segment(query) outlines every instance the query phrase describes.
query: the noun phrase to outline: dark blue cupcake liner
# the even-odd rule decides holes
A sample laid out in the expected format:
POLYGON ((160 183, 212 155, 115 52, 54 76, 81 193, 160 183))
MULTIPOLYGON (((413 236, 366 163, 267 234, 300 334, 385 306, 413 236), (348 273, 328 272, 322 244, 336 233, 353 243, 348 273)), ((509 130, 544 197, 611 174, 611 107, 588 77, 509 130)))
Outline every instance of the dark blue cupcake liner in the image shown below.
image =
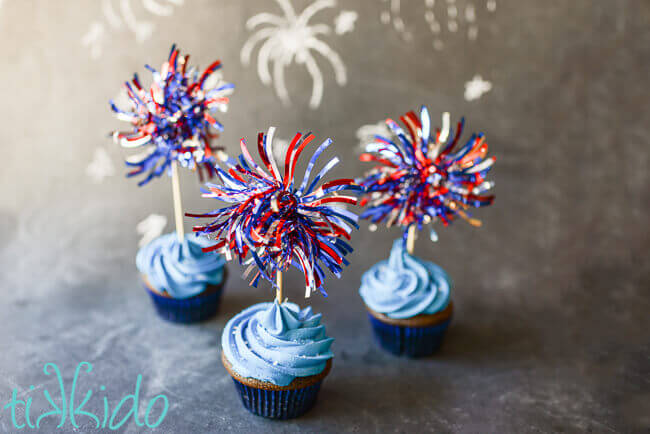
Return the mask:
POLYGON ((189 298, 183 299, 177 299, 163 296, 153 291, 145 283, 145 288, 150 296, 157 312, 160 317, 171 322, 182 323, 193 323, 207 320, 215 315, 219 307, 224 284, 228 275, 224 269, 223 279, 219 285, 207 285, 205 290, 201 293, 189 298))
POLYGON ((322 382, 322 380, 314 384, 301 388, 290 390, 267 390, 253 387, 245 384, 233 378, 234 384, 240 395, 244 407, 252 413, 263 417, 282 420, 299 417, 311 409, 315 404, 322 382))
POLYGON ((369 313, 368 316, 372 325, 375 338, 382 348, 396 355, 405 355, 411 357, 422 357, 431 355, 437 351, 441 345, 446 331, 451 320, 451 317, 443 322, 431 326, 417 327, 409 327, 390 324, 383 322, 369 313))

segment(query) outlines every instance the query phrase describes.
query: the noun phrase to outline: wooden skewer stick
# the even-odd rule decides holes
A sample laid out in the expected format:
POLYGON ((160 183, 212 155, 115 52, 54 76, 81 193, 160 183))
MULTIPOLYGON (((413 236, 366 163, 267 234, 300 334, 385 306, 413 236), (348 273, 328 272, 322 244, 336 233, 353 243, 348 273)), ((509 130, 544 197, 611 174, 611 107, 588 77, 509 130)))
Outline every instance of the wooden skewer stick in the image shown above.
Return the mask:
POLYGON ((414 251, 414 247, 417 234, 416 233, 416 225, 412 223, 409 227, 407 237, 406 245, 407 251, 409 255, 412 255, 414 251))
POLYGON ((172 176, 172 183, 173 199, 175 219, 176 229, 178 240, 182 243, 184 239, 184 231, 183 218, 181 198, 180 185, 178 171, 178 162, 173 160, 171 164, 172 176))
POLYGON ((279 271, 276 274, 276 283, 277 287, 276 292, 276 299, 280 305, 283 301, 282 285, 283 283, 282 277, 282 273, 283 272, 279 271))

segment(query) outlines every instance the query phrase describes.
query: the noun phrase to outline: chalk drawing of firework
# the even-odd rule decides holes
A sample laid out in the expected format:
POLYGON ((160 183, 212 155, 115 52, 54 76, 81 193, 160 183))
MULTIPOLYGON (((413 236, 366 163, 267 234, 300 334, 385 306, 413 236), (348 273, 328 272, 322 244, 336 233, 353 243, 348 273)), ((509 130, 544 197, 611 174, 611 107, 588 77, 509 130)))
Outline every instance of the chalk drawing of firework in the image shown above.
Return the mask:
POLYGON ((91 22, 88 31, 81 37, 81 44, 89 49, 91 59, 99 59, 102 55, 104 46, 111 41, 111 33, 125 28, 134 35, 137 43, 142 43, 151 38, 156 27, 150 16, 171 17, 175 11, 175 7, 182 7, 185 0, 101 0, 100 4, 102 14, 102 18, 91 22), (147 16, 139 19, 137 11, 143 9, 147 16))
POLYGON ((291 104, 285 78, 285 69, 294 62, 305 67, 312 78, 312 90, 309 105, 312 109, 319 107, 323 94, 323 75, 314 55, 318 54, 327 60, 333 68, 336 82, 340 86, 344 86, 347 81, 346 68, 339 55, 319 38, 332 32, 328 24, 310 24, 310 21, 319 11, 336 6, 336 0, 315 0, 298 15, 289 0, 275 0, 282 10, 283 16, 265 12, 252 16, 247 22, 247 28, 251 30, 258 29, 248 38, 241 51, 241 60, 244 65, 250 65, 252 52, 259 43, 260 45, 257 57, 257 74, 264 85, 272 85, 279 99, 286 105, 291 104))

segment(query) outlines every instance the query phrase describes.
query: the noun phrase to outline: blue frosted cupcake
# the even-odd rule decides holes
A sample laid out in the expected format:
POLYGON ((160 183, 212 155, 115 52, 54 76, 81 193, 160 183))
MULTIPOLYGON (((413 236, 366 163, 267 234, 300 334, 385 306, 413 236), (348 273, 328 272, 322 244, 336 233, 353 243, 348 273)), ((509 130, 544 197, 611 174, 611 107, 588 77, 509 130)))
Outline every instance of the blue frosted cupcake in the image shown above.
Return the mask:
POLYGON ((150 296, 159 315, 168 321, 187 323, 202 321, 213 316, 218 308, 224 283, 227 276, 224 258, 214 253, 204 253, 201 249, 214 243, 204 237, 199 237, 194 234, 187 234, 181 244, 175 233, 161 235, 140 249, 136 257, 137 268, 142 273, 145 287, 150 296))
POLYGON ((402 240, 395 240, 388 261, 379 262, 364 274, 359 292, 366 305, 375 336, 382 347, 391 353, 416 357, 431 355, 440 347, 446 330, 450 322, 453 308, 450 300, 451 280, 441 267, 408 254, 402 240))
POLYGON ((246 409, 257 415, 275 419, 287 419, 297 417, 308 411, 315 403, 322 381, 331 369, 333 353, 329 350, 334 338, 326 337, 325 326, 321 324, 321 314, 313 314, 310 307, 301 310, 296 304, 287 302, 280 304, 276 303, 260 303, 243 310, 227 323, 222 336, 222 362, 232 377, 246 409))

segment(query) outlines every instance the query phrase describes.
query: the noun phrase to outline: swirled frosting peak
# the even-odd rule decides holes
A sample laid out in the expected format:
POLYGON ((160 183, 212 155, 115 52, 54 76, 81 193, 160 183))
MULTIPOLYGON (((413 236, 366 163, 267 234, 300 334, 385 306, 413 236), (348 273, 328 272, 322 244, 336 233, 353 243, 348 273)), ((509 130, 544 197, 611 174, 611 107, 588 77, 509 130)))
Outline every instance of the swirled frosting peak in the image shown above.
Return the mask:
POLYGON ((158 237, 140 249, 136 257, 136 263, 138 270, 146 276, 150 285, 156 290, 178 299, 188 298, 203 292, 208 284, 218 285, 223 279, 225 259, 216 253, 203 253, 202 248, 211 245, 211 241, 204 237, 199 237, 194 234, 186 234, 181 244, 175 232, 158 237))
POLYGON ((408 254, 405 248, 404 242, 400 239, 394 242, 388 261, 382 261, 376 264, 363 275, 360 290, 360 294, 367 306, 375 311, 396 319, 410 318, 420 314, 431 314, 439 312, 445 309, 449 303, 451 284, 450 279, 441 267, 408 254))
POLYGON ((301 310, 296 304, 287 302, 280 304, 276 301, 272 303, 262 303, 256 304, 240 312, 227 323, 222 336, 222 349, 233 370, 243 377, 252 378, 281 386, 289 385, 295 378, 316 375, 324 370, 329 359, 333 357, 330 347, 333 339, 326 336, 325 326, 321 324, 321 315, 313 313, 310 307, 301 310))

